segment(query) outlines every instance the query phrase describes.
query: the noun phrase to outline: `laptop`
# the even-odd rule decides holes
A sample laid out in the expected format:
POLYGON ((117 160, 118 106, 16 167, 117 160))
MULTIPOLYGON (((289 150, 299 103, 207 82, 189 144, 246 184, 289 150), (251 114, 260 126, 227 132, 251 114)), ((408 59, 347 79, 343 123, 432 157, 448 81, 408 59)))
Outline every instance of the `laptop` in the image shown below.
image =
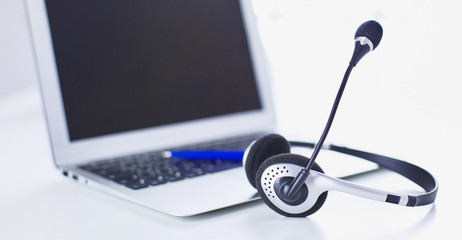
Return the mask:
POLYGON ((76 181, 171 215, 190 216, 258 199, 256 191, 251 187, 240 164, 219 165, 203 163, 204 172, 188 173, 183 176, 167 175, 148 187, 128 183, 100 173, 105 168, 112 168, 115 161, 127 168, 133 163, 152 160, 159 163, 158 152, 171 149, 212 148, 243 149, 260 135, 274 130, 275 120, 267 74, 250 1, 182 0, 155 1, 149 0, 27 0, 26 3, 40 77, 40 82, 55 166, 66 176, 76 181))
POLYGON ((204 161, 192 162, 164 159, 161 155, 162 151, 176 149, 234 149, 243 150, 254 140, 264 134, 275 130, 276 122, 270 94, 269 77, 257 32, 255 19, 250 0, 159 0, 26 0, 26 4, 40 78, 40 83, 55 166, 67 177, 75 181, 156 210, 175 216, 191 216, 258 199, 257 192, 248 183, 241 164, 227 161, 204 161))

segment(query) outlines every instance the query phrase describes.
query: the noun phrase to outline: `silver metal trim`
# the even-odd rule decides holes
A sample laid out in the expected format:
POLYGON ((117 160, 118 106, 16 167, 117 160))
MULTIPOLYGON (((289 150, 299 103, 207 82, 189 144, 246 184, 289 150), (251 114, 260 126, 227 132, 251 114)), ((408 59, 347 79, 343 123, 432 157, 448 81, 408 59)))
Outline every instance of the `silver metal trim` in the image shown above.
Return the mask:
POLYGON ((366 45, 366 43, 369 47, 371 52, 374 48, 374 47, 373 43, 366 37, 362 36, 355 38, 355 42, 357 41, 362 45, 366 45))

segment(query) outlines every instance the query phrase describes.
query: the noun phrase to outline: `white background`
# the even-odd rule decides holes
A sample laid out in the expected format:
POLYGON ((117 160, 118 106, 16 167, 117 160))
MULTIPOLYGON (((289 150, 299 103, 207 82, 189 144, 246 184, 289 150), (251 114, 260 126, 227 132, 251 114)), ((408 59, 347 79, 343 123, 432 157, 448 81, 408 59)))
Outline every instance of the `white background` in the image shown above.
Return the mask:
MULTIPOLYGON (((419 0, 397 1, 365 1, 254 0, 262 40, 274 74, 274 94, 281 131, 289 136, 295 136, 315 141, 320 136, 342 77, 352 53, 354 31, 364 20, 377 19, 384 27, 384 36, 378 48, 364 58, 353 71, 327 141, 398 157, 426 168, 436 176, 441 186, 435 206, 410 209, 382 204, 334 193, 330 195, 323 209, 308 219, 287 219, 274 214, 259 202, 198 217, 182 219, 166 216, 102 194, 63 180, 53 168, 37 87, 37 74, 22 0, 0 0, 0 239, 23 238, 53 239, 60 238, 154 238, 158 234, 168 238, 187 238, 253 239, 264 238, 285 239, 309 234, 311 239, 387 239, 430 239, 442 236, 453 239, 462 239, 457 220, 462 212, 460 205, 460 153, 462 86, 460 74, 462 47, 461 15, 462 4, 458 1, 431 1, 419 0), (18 119, 28 119, 18 129, 18 119)), ((376 176, 367 176, 357 180, 397 188, 403 187, 390 173, 379 172, 376 176)))

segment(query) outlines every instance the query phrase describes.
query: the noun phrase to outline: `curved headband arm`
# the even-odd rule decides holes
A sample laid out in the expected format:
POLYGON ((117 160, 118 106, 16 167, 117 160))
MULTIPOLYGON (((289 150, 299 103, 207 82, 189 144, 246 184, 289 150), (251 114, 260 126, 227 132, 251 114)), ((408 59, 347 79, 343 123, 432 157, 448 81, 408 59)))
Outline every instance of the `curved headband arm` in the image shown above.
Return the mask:
MULTIPOLYGON (((373 162, 384 168, 388 169, 397 173, 415 183, 424 189, 427 193, 416 195, 408 195, 409 199, 406 206, 420 206, 430 204, 435 201, 438 189, 438 184, 435 178, 427 171, 417 166, 407 162, 377 154, 367 152, 334 145, 328 145, 326 148, 333 151, 357 157, 373 162)), ((314 143, 295 141, 290 141, 290 145, 296 147, 301 147, 314 148, 315 144, 314 143)), ((395 202, 397 196, 389 196, 389 202, 395 202)))

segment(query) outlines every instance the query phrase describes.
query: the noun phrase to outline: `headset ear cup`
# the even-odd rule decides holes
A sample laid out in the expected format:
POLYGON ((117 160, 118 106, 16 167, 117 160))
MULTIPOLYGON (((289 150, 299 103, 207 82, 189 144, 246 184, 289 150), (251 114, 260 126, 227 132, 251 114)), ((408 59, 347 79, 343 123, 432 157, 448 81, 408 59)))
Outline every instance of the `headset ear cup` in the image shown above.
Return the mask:
POLYGON ((251 145, 246 157, 245 162, 245 169, 246 175, 250 184, 256 189, 255 179, 256 173, 260 166, 264 161, 270 157, 283 153, 290 153, 290 144, 285 138, 280 135, 276 134, 270 134, 262 137, 257 140, 251 145))
MULTIPOLYGON (((295 164, 304 168, 310 159, 297 154, 282 154, 274 156, 268 159, 263 163, 261 165, 257 172, 255 181, 257 186, 258 191, 260 196, 269 207, 278 213, 285 216, 292 217, 305 217, 310 215, 314 213, 320 209, 324 203, 327 197, 328 193, 327 191, 322 193, 318 198, 313 206, 305 211, 300 213, 295 214, 286 212, 282 210, 275 205, 271 201, 265 193, 262 187, 261 182, 263 172, 269 167, 274 164, 283 163, 295 164)), ((324 173, 324 172, 316 162, 311 169, 319 172, 324 173)))

